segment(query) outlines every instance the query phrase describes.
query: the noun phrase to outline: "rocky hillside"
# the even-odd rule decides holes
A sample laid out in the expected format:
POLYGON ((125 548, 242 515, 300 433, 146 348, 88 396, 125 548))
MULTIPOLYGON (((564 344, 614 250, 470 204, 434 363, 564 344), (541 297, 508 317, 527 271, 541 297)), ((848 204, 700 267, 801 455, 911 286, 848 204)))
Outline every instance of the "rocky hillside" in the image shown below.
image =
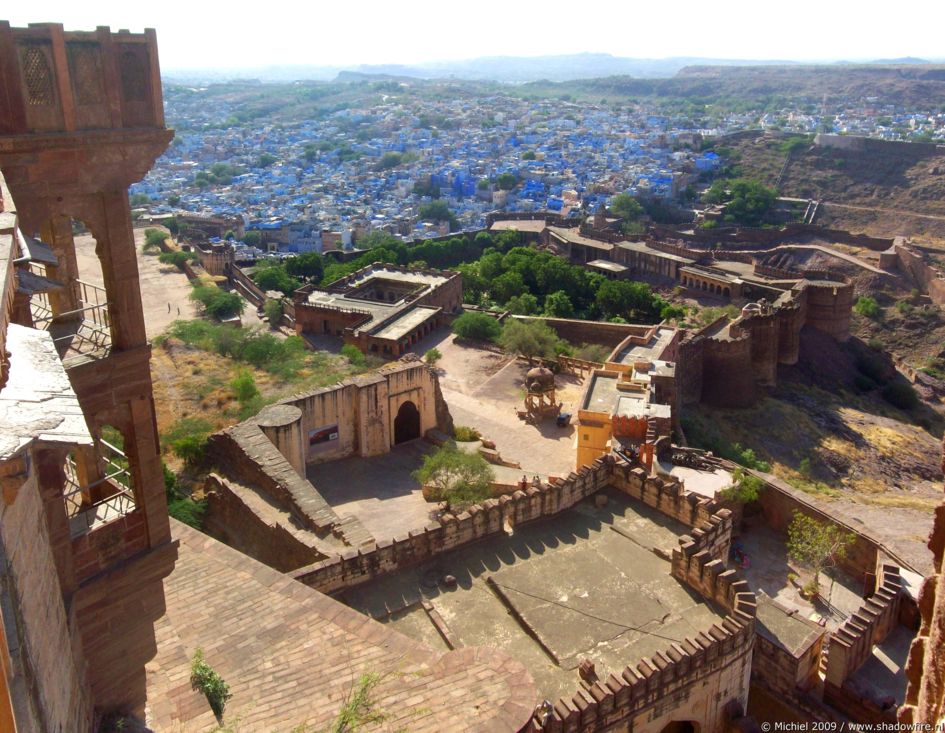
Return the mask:
POLYGON ((760 132, 719 139, 714 145, 736 173, 777 187, 782 196, 825 201, 819 210, 816 223, 832 227, 865 232, 878 236, 902 235, 945 239, 945 149, 910 143, 889 143, 863 150, 847 150, 811 145, 787 145, 788 136, 760 132))

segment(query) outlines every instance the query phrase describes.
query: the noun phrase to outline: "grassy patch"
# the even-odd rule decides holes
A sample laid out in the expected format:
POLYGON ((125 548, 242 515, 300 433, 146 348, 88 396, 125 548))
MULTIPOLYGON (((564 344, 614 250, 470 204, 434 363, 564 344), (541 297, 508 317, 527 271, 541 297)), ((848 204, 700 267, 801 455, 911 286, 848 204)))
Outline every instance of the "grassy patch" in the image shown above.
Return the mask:
POLYGON ((307 351, 301 338, 295 335, 282 339, 258 329, 235 328, 200 320, 177 321, 168 329, 168 335, 181 340, 185 343, 261 369, 288 381, 296 381, 325 366, 327 362, 327 354, 307 351))

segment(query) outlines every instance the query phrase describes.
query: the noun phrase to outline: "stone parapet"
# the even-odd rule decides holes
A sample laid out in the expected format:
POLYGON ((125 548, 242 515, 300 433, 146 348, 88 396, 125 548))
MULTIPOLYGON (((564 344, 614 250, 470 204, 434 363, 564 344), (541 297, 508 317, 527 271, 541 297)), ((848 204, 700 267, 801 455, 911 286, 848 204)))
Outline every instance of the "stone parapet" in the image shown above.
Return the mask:
POLYGON ((891 564, 884 564, 880 573, 877 591, 832 634, 826 657, 826 684, 840 687, 871 655, 873 647, 883 641, 889 632, 898 622, 902 583, 899 567, 891 564))
POLYGON ((342 554, 294 571, 291 577, 322 592, 330 593, 359 584, 381 575, 422 562, 459 546, 505 531, 506 526, 514 526, 555 514, 567 509, 611 483, 615 459, 608 454, 570 475, 564 480, 539 487, 532 486, 473 506, 458 514, 446 513, 423 529, 357 549, 348 550, 342 554))

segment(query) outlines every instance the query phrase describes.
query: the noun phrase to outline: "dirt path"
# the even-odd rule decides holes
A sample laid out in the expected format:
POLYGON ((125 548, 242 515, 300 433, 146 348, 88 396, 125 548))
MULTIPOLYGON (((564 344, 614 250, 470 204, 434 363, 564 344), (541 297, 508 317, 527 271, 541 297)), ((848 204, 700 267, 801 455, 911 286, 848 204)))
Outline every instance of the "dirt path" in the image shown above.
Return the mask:
MULTIPOLYGON (((197 312, 194 304, 189 298, 191 287, 185 273, 173 266, 161 264, 156 256, 143 254, 144 229, 134 229, 141 293, 147 338, 153 338, 163 332, 174 320, 196 318, 197 312)), ((80 280, 101 286, 103 282, 101 264, 95 252, 95 240, 90 234, 75 236, 75 248, 80 280)))

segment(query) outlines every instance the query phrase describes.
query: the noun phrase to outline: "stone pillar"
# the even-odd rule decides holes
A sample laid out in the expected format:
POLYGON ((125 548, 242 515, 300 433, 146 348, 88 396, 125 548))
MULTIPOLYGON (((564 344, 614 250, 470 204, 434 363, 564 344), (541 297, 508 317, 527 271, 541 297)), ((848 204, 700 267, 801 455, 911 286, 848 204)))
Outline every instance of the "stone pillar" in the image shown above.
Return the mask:
POLYGON ((256 422, 263 432, 301 477, 305 478, 305 456, 302 426, 302 412, 298 407, 282 404, 275 404, 264 408, 256 418, 256 422))
POLYGON ((44 510, 51 548, 64 599, 69 599, 77 586, 72 555, 70 526, 65 507, 64 495, 65 481, 64 464, 66 455, 64 449, 39 449, 34 452, 40 494, 44 510))
POLYGON ((130 461, 137 510, 145 512, 150 547, 156 547, 171 540, 166 496, 153 398, 149 393, 129 402, 132 424, 131 434, 126 434, 124 450, 130 461))
POLYGON ((96 251, 101 262, 105 288, 107 292, 109 317, 113 348, 125 350, 144 345, 146 341, 146 336, 130 208, 127 192, 123 190, 105 191, 98 197, 101 203, 101 219, 93 224, 93 234, 96 239, 96 251))
POLYGON ((82 314, 77 312, 82 306, 79 296, 77 281, 79 276, 73 235, 71 218, 61 214, 57 214, 44 222, 40 229, 43 242, 50 246, 58 261, 57 265, 47 265, 46 271, 49 278, 63 284, 63 289, 50 291, 48 297, 55 322, 63 322, 78 321, 82 319, 82 314))
MULTIPOLYGON (((76 446, 74 453, 76 476, 77 483, 82 487, 90 486, 104 477, 101 464, 100 453, 96 446, 76 446)), ((104 485, 99 485, 87 492, 83 492, 83 503, 97 501, 104 497, 104 485)))

